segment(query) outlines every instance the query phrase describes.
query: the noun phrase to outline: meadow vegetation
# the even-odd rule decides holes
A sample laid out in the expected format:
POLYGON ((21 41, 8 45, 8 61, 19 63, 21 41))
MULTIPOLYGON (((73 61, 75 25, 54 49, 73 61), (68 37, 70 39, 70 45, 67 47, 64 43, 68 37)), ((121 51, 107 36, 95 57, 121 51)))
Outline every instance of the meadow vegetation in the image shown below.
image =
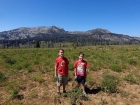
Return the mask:
POLYGON ((69 59, 70 64, 69 65, 69 83, 67 87, 67 93, 62 95, 58 97, 56 94, 56 85, 54 77, 54 64, 56 57, 58 57, 58 48, 33 48, 11 49, 1 49, 0 52, 0 97, 1 95, 0 101, 0 105, 60 105, 58 104, 67 105, 116 105, 130 105, 135 103, 135 105, 139 105, 140 101, 140 88, 139 90, 140 82, 140 45, 111 45, 109 46, 96 46, 78 47, 74 47, 64 48, 65 52, 65 56, 69 59), (76 88, 76 84, 74 80, 74 69, 73 64, 78 58, 78 52, 85 52, 85 60, 89 61, 89 66, 88 75, 86 83, 86 89, 88 96, 87 98, 83 98, 81 90, 76 88))

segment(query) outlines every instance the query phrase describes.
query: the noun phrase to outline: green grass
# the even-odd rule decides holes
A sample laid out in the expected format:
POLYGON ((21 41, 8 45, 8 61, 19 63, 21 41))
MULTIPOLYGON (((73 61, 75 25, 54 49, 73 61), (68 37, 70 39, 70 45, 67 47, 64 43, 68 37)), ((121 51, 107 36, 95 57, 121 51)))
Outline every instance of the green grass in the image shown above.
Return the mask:
MULTIPOLYGON (((74 47, 64 48, 65 52, 65 55, 68 59, 70 63, 69 65, 70 73, 69 78, 69 82, 74 82, 74 69, 73 65, 76 60, 78 60, 78 53, 80 52, 84 52, 85 54, 85 58, 84 58, 89 64, 89 71, 86 84, 91 88, 97 86, 95 85, 101 86, 103 92, 110 92, 108 93, 116 92, 120 84, 118 84, 121 78, 121 81, 126 81, 130 84, 134 83, 135 84, 139 84, 140 82, 140 49, 140 45, 129 45, 115 46, 111 45, 113 46, 96 46, 80 47, 72 48, 74 47), (108 72, 106 73, 102 73, 106 70, 108 70, 108 72), (98 78, 95 77, 100 77, 98 78)), ((26 82, 30 81, 31 82, 40 83, 45 84, 44 81, 46 78, 42 77, 47 75, 49 79, 48 80, 53 84, 55 84, 56 80, 54 78, 54 66, 55 60, 58 56, 58 48, 25 48, 23 49, 0 49, 0 83, 4 82, 4 85, 0 85, 2 86, 7 90, 9 95, 14 98, 19 92, 20 94, 20 85, 24 85, 22 79, 25 79, 26 82), (21 79, 18 78, 23 78, 21 79)), ((76 93, 71 91, 69 94, 69 98, 76 95, 76 94, 80 94, 80 92, 76 93)), ((122 92, 122 97, 126 96, 126 92, 122 92)), ((73 103, 73 99, 71 99, 71 103, 73 103)), ((80 100, 77 98, 77 102, 76 103, 80 100)), ((33 97, 36 96, 33 93, 33 97)), ((103 100, 100 101, 104 102, 103 100)))
POLYGON ((110 69, 117 72, 121 72, 122 71, 120 66, 117 64, 112 64, 110 67, 110 69))
MULTIPOLYGON (((130 65, 133 66, 139 66, 138 63, 140 63, 139 54, 137 50, 131 51, 133 50, 132 46, 126 48, 123 46, 122 47, 116 46, 112 46, 110 47, 106 46, 102 48, 104 49, 100 49, 97 47, 86 47, 86 51, 84 47, 78 48, 76 50, 72 48, 70 49, 66 49, 65 47, 65 56, 69 59, 70 63, 69 67, 71 68, 69 69, 73 69, 73 64, 78 58, 78 53, 82 51, 85 53, 85 58, 88 62, 90 65, 90 69, 95 71, 99 69, 111 69, 115 71, 119 72, 123 69, 127 69, 131 68, 130 65), (124 49, 122 48, 124 47, 124 49)), ((14 49, 0 50, 0 53, 5 53, 0 56, 2 61, 3 60, 6 61, 2 63, 14 66, 14 67, 14 68, 19 70, 23 68, 27 70, 29 66, 36 67, 37 65, 46 66, 48 67, 46 68, 52 68, 53 64, 54 66, 55 58, 59 56, 58 55, 57 50, 59 50, 55 48, 49 49, 43 49, 39 48, 41 49, 14 49), (19 66, 15 66, 13 65, 17 65, 19 66)), ((136 47, 138 47, 137 45, 136 47)))
POLYGON ((103 73, 103 78, 101 82, 101 86, 102 90, 109 93, 116 92, 117 92, 117 87, 119 83, 119 81, 118 77, 107 73, 105 73, 104 75, 103 73))
POLYGON ((40 82, 40 83, 43 82, 43 79, 41 75, 39 74, 35 74, 31 76, 31 79, 35 81, 40 82))

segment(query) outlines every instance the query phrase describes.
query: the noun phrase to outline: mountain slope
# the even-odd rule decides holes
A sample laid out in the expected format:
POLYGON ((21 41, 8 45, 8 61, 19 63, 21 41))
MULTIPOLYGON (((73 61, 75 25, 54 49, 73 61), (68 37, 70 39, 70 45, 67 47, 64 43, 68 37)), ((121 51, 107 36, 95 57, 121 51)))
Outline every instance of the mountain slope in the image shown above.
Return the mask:
POLYGON ((15 40, 18 39, 16 40, 21 39, 32 38, 37 36, 39 34, 66 34, 67 33, 63 28, 59 28, 54 26, 49 27, 41 26, 42 27, 38 27, 28 28, 24 27, 8 31, 0 32, 0 40, 4 39, 7 40, 15 40))
POLYGON ((105 29, 98 28, 96 29, 85 31, 66 31, 62 28, 61 28, 54 26, 47 27, 43 26, 39 27, 35 27, 31 28, 24 27, 7 31, 0 32, 0 40, 15 40, 30 39, 34 40, 38 39, 51 40, 57 39, 61 39, 61 41, 71 39, 78 39, 80 38, 85 39, 89 38, 90 39, 107 40, 119 42, 125 42, 132 43, 130 42, 136 43, 140 43, 140 38, 136 37, 132 37, 127 35, 113 33, 105 29))

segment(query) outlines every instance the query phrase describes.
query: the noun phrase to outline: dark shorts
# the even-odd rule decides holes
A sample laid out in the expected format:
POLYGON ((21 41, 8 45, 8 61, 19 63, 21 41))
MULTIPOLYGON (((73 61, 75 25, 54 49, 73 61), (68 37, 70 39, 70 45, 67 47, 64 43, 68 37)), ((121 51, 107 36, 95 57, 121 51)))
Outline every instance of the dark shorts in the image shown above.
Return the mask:
POLYGON ((85 81, 85 76, 80 76, 78 75, 76 80, 75 81, 82 84, 85 84, 86 80, 85 81))

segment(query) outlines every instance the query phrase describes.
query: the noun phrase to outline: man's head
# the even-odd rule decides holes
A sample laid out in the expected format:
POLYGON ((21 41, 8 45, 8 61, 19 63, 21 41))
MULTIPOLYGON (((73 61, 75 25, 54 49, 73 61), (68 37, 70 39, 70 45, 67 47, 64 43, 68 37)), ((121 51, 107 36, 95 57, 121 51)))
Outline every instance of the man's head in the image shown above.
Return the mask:
POLYGON ((83 60, 84 58, 84 54, 85 53, 81 52, 79 54, 79 60, 83 60))
POLYGON ((58 51, 58 55, 61 57, 64 57, 64 50, 63 49, 59 49, 58 51))

